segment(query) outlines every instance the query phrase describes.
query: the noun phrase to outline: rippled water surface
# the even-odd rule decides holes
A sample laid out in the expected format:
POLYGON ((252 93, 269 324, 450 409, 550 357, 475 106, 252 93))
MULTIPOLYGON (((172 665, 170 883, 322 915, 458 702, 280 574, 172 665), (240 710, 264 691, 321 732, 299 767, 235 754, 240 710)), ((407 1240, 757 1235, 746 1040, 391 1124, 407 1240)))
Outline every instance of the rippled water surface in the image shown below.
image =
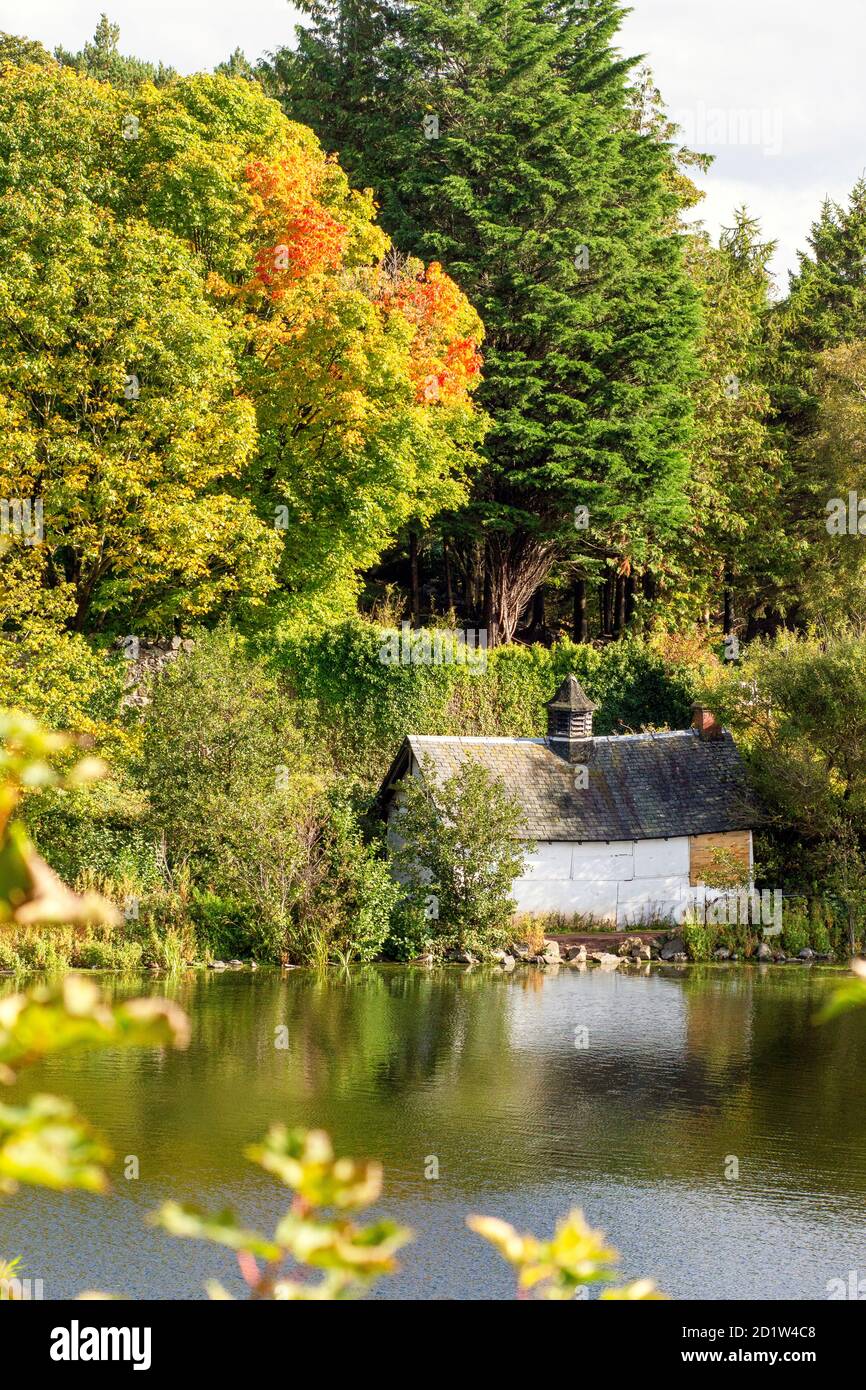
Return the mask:
POLYGON ((28 1275, 43 1278, 46 1298, 97 1288, 150 1298, 200 1297, 209 1276, 241 1292, 231 1255, 154 1230, 143 1219, 167 1196, 238 1211, 248 1223, 268 1226, 288 1204, 283 1190, 241 1156, 272 1120, 328 1127, 341 1151, 382 1157, 387 1171, 382 1208, 415 1228, 416 1240, 380 1297, 483 1298, 510 1294, 509 1272, 464 1225, 468 1211, 496 1214, 543 1234, 572 1205, 579 1204, 622 1252, 624 1275, 651 1275, 675 1298, 826 1298, 828 1280, 866 1273, 866 1012, 816 1029, 811 1019, 830 985, 829 972, 793 966, 654 969, 651 974, 520 970, 509 976, 478 970, 371 967, 319 981, 307 972, 196 974, 173 983, 106 981, 114 993, 170 993, 191 1013, 194 1039, 187 1053, 108 1053, 55 1059, 33 1071, 4 1100, 33 1088, 67 1094, 108 1136, 116 1155, 114 1192, 107 1198, 24 1190, 0 1203, 0 1254, 21 1254, 28 1275), (123 1179, 123 1158, 131 1154, 140 1160, 139 1181, 123 1179), (439 1181, 425 1179, 425 1161, 438 1158, 439 1181), (739 1180, 724 1177, 732 1157, 739 1161, 739 1180), (288 1049, 274 1046, 282 1025, 288 1029, 288 1049))

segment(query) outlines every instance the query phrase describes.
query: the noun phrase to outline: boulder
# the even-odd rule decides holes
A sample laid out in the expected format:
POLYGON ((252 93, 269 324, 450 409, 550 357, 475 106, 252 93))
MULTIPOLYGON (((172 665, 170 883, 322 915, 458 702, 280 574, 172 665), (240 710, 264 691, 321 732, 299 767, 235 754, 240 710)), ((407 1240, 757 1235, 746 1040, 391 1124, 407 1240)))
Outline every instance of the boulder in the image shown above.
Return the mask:
POLYGON ((798 954, 798 958, 803 961, 811 961, 816 958, 816 954, 810 947, 804 947, 798 954))
POLYGON ((567 947, 565 953, 565 961, 568 963, 585 963, 587 958, 586 946, 582 944, 567 947))
POLYGON ((617 967, 620 963, 620 957, 608 952, 596 951, 590 953, 589 959, 607 968, 617 967))
POLYGON ((771 947, 763 941, 758 944, 755 954, 755 958, 760 961, 771 961, 773 958, 773 953, 771 947))
POLYGON ((523 943, 512 942, 509 948, 509 952, 517 961, 526 962, 530 957, 530 951, 528 945, 523 943))
POLYGON ((462 950, 449 953, 446 959, 452 962, 468 965, 473 965, 477 963, 477 958, 466 950, 462 950))
POLYGON ((208 963, 208 968, 214 970, 221 971, 226 969, 227 967, 225 962, 217 960, 208 963))
POLYGON ((617 954, 621 957, 633 956, 635 952, 640 950, 643 946, 642 938, 635 936, 626 936, 617 949, 617 954))
POLYGON ((686 955, 686 947, 682 938, 674 937, 664 943, 659 952, 660 958, 665 961, 675 960, 678 955, 686 955))
POLYGON ((558 963, 561 959, 560 947, 558 942, 554 940, 545 939, 543 952, 541 953, 543 958, 546 963, 558 963))
POLYGON ((720 947, 713 954, 713 958, 718 961, 727 961, 731 959, 731 953, 729 949, 724 947, 720 947))

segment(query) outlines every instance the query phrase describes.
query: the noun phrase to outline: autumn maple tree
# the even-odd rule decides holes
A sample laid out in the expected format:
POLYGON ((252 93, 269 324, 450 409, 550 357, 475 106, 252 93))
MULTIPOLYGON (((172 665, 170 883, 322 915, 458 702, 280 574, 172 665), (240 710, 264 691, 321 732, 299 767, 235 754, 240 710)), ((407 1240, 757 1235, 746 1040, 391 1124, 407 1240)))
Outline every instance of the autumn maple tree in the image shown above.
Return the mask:
POLYGON ((362 568, 374 563, 404 521, 460 502, 483 424, 469 394, 479 379, 481 323, 462 294, 439 268, 401 260, 376 224, 372 193, 353 190, 335 159, 326 157, 311 131, 290 121, 255 85, 236 78, 199 76, 124 92, 55 65, 20 61, 3 68, 0 150, 0 395, 2 496, 40 501, 43 535, 8 535, 2 562, 9 578, 4 618, 17 625, 25 608, 47 609, 39 594, 52 593, 51 615, 80 630, 164 631, 170 621, 230 610, 254 617, 257 605, 326 614, 352 603, 362 568))

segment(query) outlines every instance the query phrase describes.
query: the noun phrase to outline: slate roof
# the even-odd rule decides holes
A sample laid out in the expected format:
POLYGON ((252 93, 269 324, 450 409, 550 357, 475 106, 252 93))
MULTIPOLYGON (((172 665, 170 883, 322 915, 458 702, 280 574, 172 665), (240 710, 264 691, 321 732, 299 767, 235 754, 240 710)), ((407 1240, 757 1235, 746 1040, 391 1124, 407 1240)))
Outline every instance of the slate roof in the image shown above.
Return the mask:
POLYGON ((507 786, 523 808, 525 823, 521 837, 537 840, 586 841, 633 840, 715 833, 752 828, 760 818, 749 800, 743 764, 730 733, 725 731, 719 739, 708 739, 691 729, 677 732, 588 738, 574 744, 570 762, 551 749, 545 739, 467 738, 408 735, 383 785, 379 797, 384 806, 391 797, 398 779, 408 771, 410 752, 423 770, 431 762, 436 777, 445 780, 470 758, 478 761, 507 786), (589 768, 587 788, 575 788, 575 763, 589 768))

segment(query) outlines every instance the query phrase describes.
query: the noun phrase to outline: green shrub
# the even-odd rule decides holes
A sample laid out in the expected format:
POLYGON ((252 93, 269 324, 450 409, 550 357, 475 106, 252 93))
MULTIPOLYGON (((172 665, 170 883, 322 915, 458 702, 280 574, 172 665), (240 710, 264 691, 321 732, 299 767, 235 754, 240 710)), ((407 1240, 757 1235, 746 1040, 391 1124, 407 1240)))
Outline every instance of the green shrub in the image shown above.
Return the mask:
POLYGON ((810 931, 810 944, 817 954, 829 954, 832 949, 830 936, 830 932, 825 924, 820 922, 813 922, 810 931))
POLYGON ((525 856, 533 847, 527 840, 520 845, 515 837, 522 827, 521 809, 502 783, 476 762, 468 760, 452 776, 438 781, 432 764, 422 768, 423 778, 408 777, 401 788, 393 857, 395 872, 410 907, 427 913, 430 948, 438 955, 457 950, 483 956, 506 943, 511 931, 515 905, 510 895, 512 883, 522 870, 525 856))
POLYGON ((246 955, 250 949, 250 921, 254 911, 250 903, 205 891, 194 891, 191 896, 189 908, 191 920, 194 924, 198 949, 208 959, 227 960, 246 955))
POLYGON ((714 951, 719 944, 720 934, 719 926, 713 923, 696 920, 691 921, 687 920, 683 923, 681 935, 690 959, 697 962, 711 960, 714 951))
POLYGON ((96 649, 82 636, 54 626, 53 622, 32 621, 15 634, 0 632, 0 705, 22 709, 52 728, 91 736, 98 741, 104 753, 124 743, 119 711, 124 685, 124 661, 115 653, 96 649))
POLYGON ((783 920, 782 943, 787 954, 795 956, 809 944, 811 933, 810 923, 804 910, 796 906, 790 906, 785 909, 783 920))
POLYGON ((75 884, 86 881, 92 884, 124 883, 127 891, 142 894, 156 886, 159 876, 155 838, 146 825, 146 803, 140 792, 125 783, 107 780, 91 786, 71 789, 52 789, 30 798, 25 809, 25 818, 38 850, 63 880, 75 884))
MULTIPOLYGON (((787 892, 812 896, 820 884, 820 891, 854 907, 855 919, 861 919, 860 900, 866 862, 866 635, 863 629, 838 633, 781 631, 773 640, 751 642, 734 670, 727 670, 707 695, 717 713, 735 733, 748 763, 754 791, 761 803, 767 828, 758 847, 764 873, 787 892)), ((792 923, 792 941, 804 944, 800 925, 792 923)))
POLYGON ((537 736, 546 732, 544 705, 564 677, 573 670, 598 706, 594 728, 601 734, 651 727, 683 727, 689 723, 692 688, 684 668, 670 668, 656 651, 638 640, 626 640, 601 649, 565 641, 548 649, 539 645, 502 647, 487 652, 484 666, 425 661, 436 630, 413 633, 410 650, 422 658, 414 663, 391 662, 390 632, 358 616, 338 626, 311 633, 308 629, 282 633, 274 658, 277 668, 288 676, 298 699, 297 720, 339 765, 372 783, 378 782, 406 732, 424 734, 537 736))
POLYGON ((193 653, 178 660, 157 683, 145 721, 143 775, 150 795, 153 834, 165 844, 169 875, 184 875, 191 889, 188 904, 203 951, 221 957, 252 955, 259 960, 325 964, 337 954, 365 962, 381 954, 397 894, 380 844, 363 836, 358 807, 349 788, 332 785, 330 764, 315 756, 293 719, 294 708, 282 678, 252 654, 233 630, 225 627, 201 637, 193 653))
POLYGON ((404 962, 416 959, 427 952, 431 944, 431 925, 422 906, 402 900, 395 908, 391 916, 389 933, 383 946, 383 955, 389 960, 404 962))
POLYGON ((118 935, 105 939, 93 938, 79 944, 74 954, 73 964, 80 968, 133 971, 141 967, 143 954, 141 942, 118 935))

